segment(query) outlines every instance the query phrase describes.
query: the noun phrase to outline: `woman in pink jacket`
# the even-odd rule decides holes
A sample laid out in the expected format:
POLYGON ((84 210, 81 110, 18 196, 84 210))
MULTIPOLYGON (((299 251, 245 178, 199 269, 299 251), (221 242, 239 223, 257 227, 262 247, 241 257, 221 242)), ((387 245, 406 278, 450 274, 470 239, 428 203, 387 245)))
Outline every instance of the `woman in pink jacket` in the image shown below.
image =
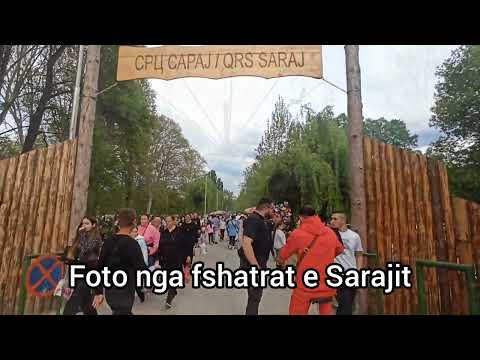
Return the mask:
POLYGON ((138 228, 138 235, 143 236, 147 245, 148 249, 148 265, 149 267, 154 265, 156 261, 156 256, 158 249, 160 238, 160 233, 153 225, 149 223, 149 218, 147 214, 143 214, 140 219, 140 225, 138 228))

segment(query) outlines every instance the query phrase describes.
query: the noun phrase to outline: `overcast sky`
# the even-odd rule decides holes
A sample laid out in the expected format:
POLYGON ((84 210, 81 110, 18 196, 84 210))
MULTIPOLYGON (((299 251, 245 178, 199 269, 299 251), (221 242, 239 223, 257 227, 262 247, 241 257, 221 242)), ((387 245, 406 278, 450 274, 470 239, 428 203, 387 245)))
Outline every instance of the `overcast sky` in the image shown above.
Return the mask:
MULTIPOLYGON (((157 107, 160 113, 167 115, 179 123, 185 136, 206 160, 210 169, 214 169, 223 180, 225 187, 238 195, 243 171, 253 161, 254 151, 266 127, 266 123, 272 112, 278 96, 282 96, 288 104, 293 115, 298 114, 300 103, 309 103, 318 111, 331 104, 336 114, 346 112, 347 101, 346 94, 321 80, 302 77, 288 77, 268 80, 254 77, 238 77, 218 80, 193 78, 170 80, 150 80, 157 95, 157 107), (231 114, 230 129, 228 125, 230 94, 231 92, 231 114)), ((360 47, 363 111, 364 117, 375 118, 384 117, 388 119, 395 118, 404 120, 411 131, 419 135, 419 148, 423 150, 439 134, 428 126, 436 81, 435 70, 457 46, 422 46, 376 45, 360 47)), ((344 45, 323 47, 324 78, 346 90, 344 45)))

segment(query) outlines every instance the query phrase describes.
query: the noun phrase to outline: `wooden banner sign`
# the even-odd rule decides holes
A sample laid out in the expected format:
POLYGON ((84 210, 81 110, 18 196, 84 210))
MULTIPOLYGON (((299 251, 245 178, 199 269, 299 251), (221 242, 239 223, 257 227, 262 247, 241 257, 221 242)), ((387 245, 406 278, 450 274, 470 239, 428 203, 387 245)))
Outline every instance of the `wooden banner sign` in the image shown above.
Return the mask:
POLYGON ((117 74, 117 81, 150 78, 169 80, 178 78, 193 77, 216 79, 238 76, 256 76, 266 78, 289 76, 304 76, 316 78, 323 78, 322 49, 320 45, 280 46, 270 45, 208 46, 178 46, 144 47, 120 46, 119 50, 117 74))

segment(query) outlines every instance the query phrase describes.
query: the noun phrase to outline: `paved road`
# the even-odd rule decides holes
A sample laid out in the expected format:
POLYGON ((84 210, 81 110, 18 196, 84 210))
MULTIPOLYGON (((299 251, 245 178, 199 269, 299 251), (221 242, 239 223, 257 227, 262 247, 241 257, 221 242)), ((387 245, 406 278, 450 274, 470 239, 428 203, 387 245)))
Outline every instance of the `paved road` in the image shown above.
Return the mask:
MULTIPOLYGON (((144 303, 140 303, 137 297, 132 312, 137 315, 244 315, 247 298, 247 291, 243 289, 204 289, 206 288, 193 289, 189 283, 185 289, 179 289, 177 297, 174 299, 172 308, 168 310, 164 310, 166 294, 160 295, 148 293, 144 303)), ((291 290, 287 289, 273 289, 265 289, 259 310, 259 314, 273 315, 288 315, 288 307, 290 298, 291 290)), ((208 246, 208 255, 198 255, 195 259, 204 261, 206 267, 214 268, 216 261, 223 261, 226 267, 232 269, 237 269, 239 262, 237 252, 227 248, 228 242, 224 241, 216 245, 208 246)), ((99 314, 110 314, 111 312, 105 302, 99 310, 99 314)), ((196 249, 196 253, 199 254, 199 249, 196 249)), ((272 262, 270 267, 275 266, 272 262)))

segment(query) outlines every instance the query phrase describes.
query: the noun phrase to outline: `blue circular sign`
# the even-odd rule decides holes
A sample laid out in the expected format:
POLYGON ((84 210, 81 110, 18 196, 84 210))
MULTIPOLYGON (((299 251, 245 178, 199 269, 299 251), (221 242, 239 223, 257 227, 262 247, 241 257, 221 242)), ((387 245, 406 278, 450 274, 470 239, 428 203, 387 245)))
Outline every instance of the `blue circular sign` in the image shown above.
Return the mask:
POLYGON ((59 282, 63 277, 63 263, 58 260, 55 256, 41 256, 32 262, 27 272, 26 279, 26 286, 28 293, 34 296, 42 297, 52 295, 59 282))

